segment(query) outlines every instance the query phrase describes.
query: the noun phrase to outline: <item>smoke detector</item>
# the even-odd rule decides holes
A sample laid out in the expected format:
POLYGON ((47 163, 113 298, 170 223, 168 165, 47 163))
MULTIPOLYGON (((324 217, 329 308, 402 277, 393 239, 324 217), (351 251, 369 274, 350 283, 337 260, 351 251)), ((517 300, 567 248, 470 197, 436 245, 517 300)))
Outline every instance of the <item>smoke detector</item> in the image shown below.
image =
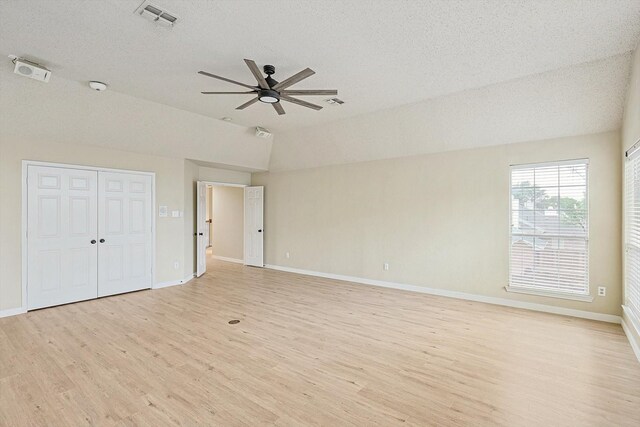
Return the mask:
POLYGON ((13 55, 9 55, 9 57, 15 65, 14 68, 14 73, 20 75, 33 79, 44 82, 50 81, 51 71, 41 65, 13 55))
POLYGON ((100 92, 104 91, 107 89, 107 85, 104 83, 97 81, 90 81, 89 83, 89 87, 94 90, 100 92))
POLYGON ((149 2, 145 0, 136 10, 135 13, 137 13, 141 16, 149 20, 154 22, 159 25, 167 27, 172 27, 177 21, 177 17, 174 15, 169 13, 165 10, 160 7, 149 4, 149 2))

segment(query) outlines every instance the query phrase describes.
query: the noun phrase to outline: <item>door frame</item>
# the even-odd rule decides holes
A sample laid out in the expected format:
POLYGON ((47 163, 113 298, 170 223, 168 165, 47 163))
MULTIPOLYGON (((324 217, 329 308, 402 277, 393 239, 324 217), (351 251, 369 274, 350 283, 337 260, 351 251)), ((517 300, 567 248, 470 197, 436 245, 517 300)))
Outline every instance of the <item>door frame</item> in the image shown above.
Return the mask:
POLYGON ((156 280, 156 191, 156 172, 151 172, 91 166, 63 163, 28 160, 22 160, 22 170, 21 185, 22 189, 21 236, 21 261, 22 273, 21 277, 22 287, 21 301, 22 300, 21 312, 27 312, 28 272, 28 240, 27 236, 28 224, 28 192, 27 179, 29 166, 42 166, 69 169, 78 169, 99 172, 110 172, 136 174, 150 176, 152 181, 152 250, 152 289, 155 288, 156 280))
MULTIPOLYGON (((195 183, 201 182, 209 186, 218 186, 233 187, 242 188, 252 186, 249 184, 244 184, 214 181, 200 180, 196 180, 195 183)), ((197 222, 198 200, 196 195, 194 208, 195 214, 195 224, 194 222, 195 233, 197 233, 197 222)), ((193 275, 197 275, 197 267, 198 247, 197 236, 193 243, 194 244, 195 252, 196 259, 194 260, 196 264, 196 270, 193 275)), ((243 235, 243 255, 244 253, 244 233, 243 235)), ((244 209, 244 196, 243 198, 243 211, 244 209)), ((205 257, 206 255, 206 248, 205 250, 205 257)))

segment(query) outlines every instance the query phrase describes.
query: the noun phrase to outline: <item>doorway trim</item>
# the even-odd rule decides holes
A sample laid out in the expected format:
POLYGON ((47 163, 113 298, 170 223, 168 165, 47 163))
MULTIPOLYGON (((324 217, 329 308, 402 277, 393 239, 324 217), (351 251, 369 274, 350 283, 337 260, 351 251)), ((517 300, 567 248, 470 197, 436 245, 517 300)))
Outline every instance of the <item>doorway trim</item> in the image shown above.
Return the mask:
POLYGON ((156 172, 151 172, 81 165, 31 160, 22 160, 22 169, 21 184, 22 188, 21 219, 21 264, 22 272, 21 277, 22 293, 21 297, 22 305, 18 314, 27 312, 28 254, 28 240, 27 236, 28 224, 28 187, 27 182, 28 170, 28 166, 41 166, 62 168, 69 169, 77 169, 100 172, 117 172, 150 176, 152 180, 152 243, 152 285, 151 289, 155 289, 156 279, 156 176, 156 172))
MULTIPOLYGON (((219 186, 230 187, 243 188, 251 186, 251 184, 244 184, 224 182, 217 181, 197 180, 196 183, 196 187, 198 182, 203 183, 208 186, 219 186)), ((197 238, 194 242, 195 253, 196 257, 196 272, 194 272, 194 277, 197 277, 197 267, 198 247, 198 243, 197 238)), ((197 234, 197 223, 198 201, 196 196, 195 201, 195 212, 196 216, 195 231, 197 234)), ((244 263, 244 256, 242 260, 239 260, 228 258, 222 260, 239 263, 244 263)), ((244 229, 243 231, 243 255, 244 253, 244 229)), ((243 198, 243 211, 244 209, 244 196, 243 198)), ((224 257, 217 257, 217 259, 221 259, 224 257)), ((205 258, 206 256, 206 249, 205 251, 205 258)))

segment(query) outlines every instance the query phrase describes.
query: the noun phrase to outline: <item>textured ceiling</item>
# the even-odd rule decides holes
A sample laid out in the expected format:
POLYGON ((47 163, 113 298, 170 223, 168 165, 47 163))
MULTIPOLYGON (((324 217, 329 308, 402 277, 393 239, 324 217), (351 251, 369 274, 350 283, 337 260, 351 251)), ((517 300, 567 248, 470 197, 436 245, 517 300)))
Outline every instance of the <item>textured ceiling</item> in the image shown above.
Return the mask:
MULTIPOLYGON (((72 0, 0 1, 0 54, 25 56, 46 64, 53 72, 52 79, 63 78, 78 81, 101 80, 110 84, 111 90, 216 118, 231 116, 235 123, 248 126, 261 125, 278 132, 330 122, 457 92, 626 53, 634 48, 640 35, 640 0, 563 1, 403 1, 399 0, 289 1, 187 1, 151 0, 151 4, 163 7, 180 18, 174 29, 160 28, 133 13, 142 0, 112 0, 94 1, 72 0), (294 88, 336 88, 346 104, 339 107, 328 106, 319 112, 284 103, 287 115, 278 117, 270 106, 257 104, 241 112, 233 109, 247 99, 242 96, 219 97, 199 95, 200 90, 238 90, 235 86, 195 74, 200 69, 252 84, 252 76, 241 59, 252 58, 259 64, 275 64, 279 81, 308 66, 318 73, 294 88)), ((571 81, 563 81, 559 89, 571 92, 571 81)), ((545 107, 536 100, 528 108, 545 107)))
POLYGON ((323 125, 287 131, 278 135, 271 153, 269 171, 298 169, 431 153, 611 131, 620 128, 630 67, 630 53, 602 60, 552 71, 453 94, 323 125))

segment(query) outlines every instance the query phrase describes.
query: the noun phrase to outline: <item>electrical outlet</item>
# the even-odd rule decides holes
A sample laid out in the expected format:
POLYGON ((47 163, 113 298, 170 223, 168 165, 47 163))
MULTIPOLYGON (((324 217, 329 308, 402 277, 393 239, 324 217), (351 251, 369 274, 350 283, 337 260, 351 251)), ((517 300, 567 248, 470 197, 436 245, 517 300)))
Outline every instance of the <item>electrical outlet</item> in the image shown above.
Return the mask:
POLYGON ((389 263, 385 262, 383 265, 383 270, 388 271, 389 269, 389 263))
POLYGON ((176 261, 174 263, 174 269, 177 269, 175 270, 179 269, 179 263, 180 262, 176 261))
POLYGON ((288 260, 290 257, 290 252, 287 251, 285 255, 288 260))
POLYGON ((602 297, 606 296, 606 287, 602 286, 599 286, 598 289, 598 296, 602 296, 602 297))

